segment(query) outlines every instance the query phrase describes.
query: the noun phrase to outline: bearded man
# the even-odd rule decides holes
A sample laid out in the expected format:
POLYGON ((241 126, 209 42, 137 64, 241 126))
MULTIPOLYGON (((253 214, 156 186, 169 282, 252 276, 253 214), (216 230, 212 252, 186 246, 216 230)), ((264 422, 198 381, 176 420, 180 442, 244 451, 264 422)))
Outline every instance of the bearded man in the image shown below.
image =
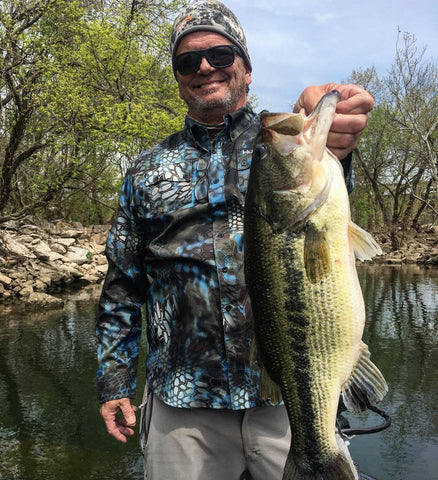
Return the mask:
MULTIPOLYGON (((117 217, 109 233, 106 252, 109 266, 101 297, 98 318, 98 385, 101 414, 111 435, 122 443, 135 432, 136 413, 130 399, 134 398, 141 327, 141 307, 146 303, 148 352, 146 362, 147 380, 140 424, 146 478, 154 480, 196 480, 281 479, 290 444, 291 433, 284 406, 259 396, 259 370, 250 367, 249 352, 252 334, 250 308, 243 272, 243 208, 254 141, 261 127, 259 116, 249 107, 247 96, 252 68, 243 30, 237 18, 226 6, 216 0, 202 0, 185 6, 174 22, 171 39, 172 65, 181 96, 188 108, 184 129, 171 135, 162 142, 139 156, 128 170, 122 189, 117 217)), ((367 114, 373 106, 373 98, 359 86, 328 84, 305 89, 297 101, 295 112, 303 108, 309 114, 323 95, 336 88, 342 96, 326 145, 342 162, 347 185, 351 191, 351 154, 367 121, 367 114)), ((338 438, 340 447, 351 461, 343 441, 338 438)))

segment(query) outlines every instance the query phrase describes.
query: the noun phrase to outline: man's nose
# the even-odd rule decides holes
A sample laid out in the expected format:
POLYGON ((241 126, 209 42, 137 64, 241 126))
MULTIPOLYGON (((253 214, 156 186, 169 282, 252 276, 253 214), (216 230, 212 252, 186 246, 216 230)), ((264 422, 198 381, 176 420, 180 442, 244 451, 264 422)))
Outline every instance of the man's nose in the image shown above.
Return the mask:
POLYGON ((215 70, 215 68, 211 66, 206 57, 204 56, 203 55, 200 66, 198 70, 201 74, 206 74, 211 72, 215 70))

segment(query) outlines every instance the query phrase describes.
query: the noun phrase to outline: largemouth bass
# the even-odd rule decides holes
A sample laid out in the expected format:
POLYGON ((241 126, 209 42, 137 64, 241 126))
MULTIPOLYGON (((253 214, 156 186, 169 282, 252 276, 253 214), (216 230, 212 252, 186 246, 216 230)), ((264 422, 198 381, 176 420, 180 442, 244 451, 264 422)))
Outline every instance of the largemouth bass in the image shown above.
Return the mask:
POLYGON ((255 144, 245 205, 244 226, 245 274, 253 311, 257 358, 262 365, 261 394, 275 401, 282 397, 288 413, 292 435, 291 445, 282 480, 352 480, 358 478, 357 472, 338 447, 335 434, 337 410, 340 394, 347 409, 355 412, 364 411, 368 405, 380 401, 387 392, 387 385, 381 373, 371 361, 368 348, 362 341, 365 318, 364 304, 355 266, 355 255, 364 261, 382 252, 372 236, 351 222, 348 196, 341 165, 337 159, 325 146, 340 94, 334 90, 323 97, 312 114, 307 117, 303 114, 262 114, 262 128, 255 144))

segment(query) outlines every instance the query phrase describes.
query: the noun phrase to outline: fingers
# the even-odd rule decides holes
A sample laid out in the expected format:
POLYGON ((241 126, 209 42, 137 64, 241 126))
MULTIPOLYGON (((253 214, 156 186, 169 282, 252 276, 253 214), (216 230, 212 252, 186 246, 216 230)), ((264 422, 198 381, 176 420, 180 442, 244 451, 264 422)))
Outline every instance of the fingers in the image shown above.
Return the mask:
POLYGON ((327 148, 333 152, 337 157, 340 161, 344 158, 352 151, 356 148, 358 142, 360 137, 360 133, 354 135, 350 134, 342 134, 330 132, 327 139, 327 148))
POLYGON ((135 426, 136 422, 135 410, 132 407, 129 399, 122 399, 121 403, 120 408, 127 425, 131 426, 135 426))
POLYGON ((335 114, 335 116, 327 140, 327 147, 341 160, 357 146, 360 136, 368 121, 368 116, 365 114, 348 114, 350 115, 335 114))
POLYGON ((324 85, 307 87, 300 96, 294 108, 294 112, 298 112, 303 108, 307 116, 312 112, 323 95, 333 90, 338 90, 340 93, 340 100, 337 105, 336 112, 327 140, 327 147, 341 160, 356 147, 360 136, 368 121, 368 114, 373 107, 374 101, 371 95, 362 88, 356 85, 329 83, 324 85))
POLYGON ((299 112, 303 107, 307 116, 312 112, 323 95, 333 90, 339 90, 341 97, 338 103, 336 111, 342 114, 366 114, 370 112, 373 107, 374 101, 372 96, 362 88, 356 85, 348 84, 329 83, 319 86, 309 86, 303 91, 296 103, 294 109, 295 113, 299 112))
POLYGON ((106 402, 101 405, 100 412, 106 426, 107 432, 117 440, 125 444, 127 440, 126 436, 131 436, 134 434, 134 430, 130 427, 135 426, 136 421, 135 414, 137 407, 132 407, 128 398, 118 399, 106 402), (117 417, 118 411, 122 412, 123 417, 117 417))
POLYGON ((366 91, 360 87, 355 85, 351 85, 338 85, 338 89, 341 95, 341 98, 337 105, 336 112, 343 114, 368 114, 372 110, 374 103, 373 97, 366 91))

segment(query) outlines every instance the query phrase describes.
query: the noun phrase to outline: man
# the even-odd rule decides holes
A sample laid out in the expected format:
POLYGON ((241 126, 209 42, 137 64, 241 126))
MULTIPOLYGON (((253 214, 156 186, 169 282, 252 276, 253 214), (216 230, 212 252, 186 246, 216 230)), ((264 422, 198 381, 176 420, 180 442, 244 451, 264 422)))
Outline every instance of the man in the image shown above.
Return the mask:
MULTIPOLYGON (((255 480, 280 479, 290 443, 290 433, 284 407, 261 398, 258 391, 259 371, 250 367, 251 318, 243 273, 242 214, 254 139, 260 128, 260 119, 247 104, 247 89, 251 82, 251 64, 243 31, 238 20, 226 6, 216 0, 202 0, 185 7, 174 23, 171 40, 172 63, 181 96, 189 108, 184 130, 172 135, 137 159, 127 173, 122 190, 117 217, 109 234, 106 251, 109 267, 100 302, 98 321, 99 364, 98 384, 101 413, 110 434, 123 443, 133 432, 136 407, 131 406, 130 399, 134 397, 141 322, 141 306, 146 302, 148 351, 147 362, 147 385, 141 421, 141 435, 145 461, 145 478, 156 480, 184 479, 235 480, 250 475, 255 480), (120 410, 123 418, 115 417, 120 410)), ((329 84, 304 90, 295 107, 296 112, 303 107, 309 113, 323 94, 335 88, 342 93, 327 145, 343 162, 347 185, 351 180, 351 159, 348 154, 354 149, 373 104, 372 96, 357 86, 329 84)), ((340 438, 340 447, 349 455, 340 438)))

